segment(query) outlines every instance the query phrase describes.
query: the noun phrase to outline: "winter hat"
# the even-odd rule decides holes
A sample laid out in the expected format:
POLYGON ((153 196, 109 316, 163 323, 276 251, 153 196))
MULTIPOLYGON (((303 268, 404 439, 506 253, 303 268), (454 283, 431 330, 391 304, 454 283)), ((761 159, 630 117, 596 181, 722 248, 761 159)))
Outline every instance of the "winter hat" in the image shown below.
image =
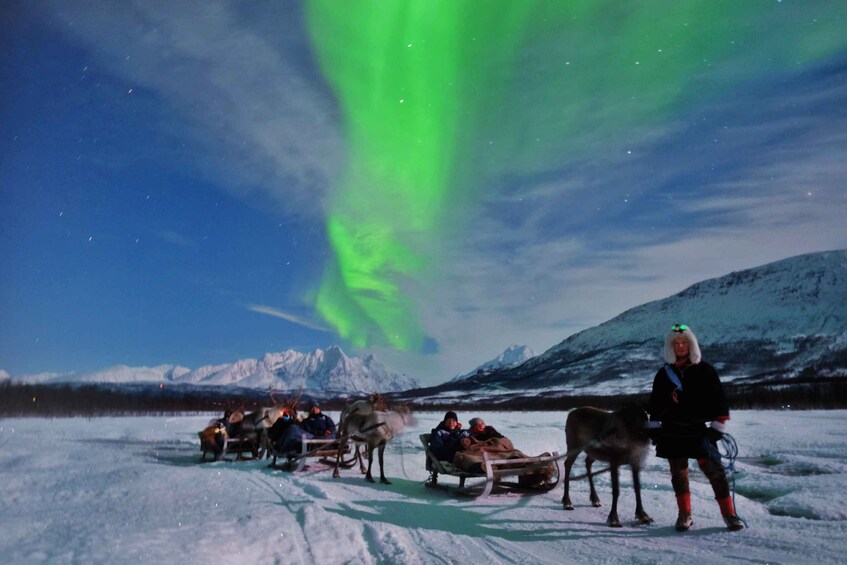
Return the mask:
POLYGON ((452 411, 447 411, 443 419, 443 421, 450 419, 456 420, 458 423, 458 418, 456 413, 452 411))
POLYGON ((700 363, 702 358, 701 353, 697 339, 690 327, 684 324, 675 324, 667 335, 665 340, 664 351, 664 358, 667 363, 675 363, 676 357, 673 347, 673 342, 675 338, 682 336, 688 340, 689 346, 689 358, 692 364, 700 363))
POLYGON ((478 423, 483 421, 482 419, 478 417, 474 417, 469 421, 469 425, 472 427, 476 425, 478 423))

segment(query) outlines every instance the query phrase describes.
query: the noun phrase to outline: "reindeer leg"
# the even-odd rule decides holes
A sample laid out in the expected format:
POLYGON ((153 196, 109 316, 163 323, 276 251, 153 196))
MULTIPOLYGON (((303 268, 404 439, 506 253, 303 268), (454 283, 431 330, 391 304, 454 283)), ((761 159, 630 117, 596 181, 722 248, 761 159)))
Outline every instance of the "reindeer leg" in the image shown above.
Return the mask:
POLYGON ((612 501, 612 506, 606 522, 607 525, 613 527, 623 527, 618 516, 617 507, 620 490, 619 487, 619 467, 613 463, 610 468, 613 498, 612 501))
POLYGON ((372 472, 373 454, 374 447, 368 446, 368 465, 366 474, 365 479, 369 482, 374 483, 375 481, 372 476, 372 472))
POLYGON ((574 508, 569 495, 569 480, 572 467, 579 453, 580 452, 573 453, 569 448, 569 454, 566 459, 565 464, 564 493, 562 500, 563 508, 566 510, 573 510, 574 508))
POLYGON ((644 510, 642 504, 640 478, 640 469, 636 466, 632 467, 633 484, 636 500, 636 506, 635 515, 637 520, 642 524, 649 524, 653 522, 653 519, 644 510))
POLYGON ((360 468, 360 472, 365 475, 366 471, 364 464, 364 457, 363 450, 361 450, 359 445, 355 443, 354 447, 356 450, 356 456, 359 462, 360 468))
POLYGON ((590 501, 593 507, 601 507, 601 503, 596 491, 594 483, 593 476, 591 472, 591 468, 594 460, 590 455, 586 455, 585 465, 590 487, 590 501))
POLYGON ((385 484, 391 484, 389 480, 385 477, 384 472, 384 454, 386 443, 384 442, 379 445, 379 449, 378 453, 380 469, 380 483, 385 484))
POLYGON ((344 444, 339 442, 338 450, 336 456, 336 460, 333 472, 333 478, 340 478, 339 464, 341 460, 344 444))

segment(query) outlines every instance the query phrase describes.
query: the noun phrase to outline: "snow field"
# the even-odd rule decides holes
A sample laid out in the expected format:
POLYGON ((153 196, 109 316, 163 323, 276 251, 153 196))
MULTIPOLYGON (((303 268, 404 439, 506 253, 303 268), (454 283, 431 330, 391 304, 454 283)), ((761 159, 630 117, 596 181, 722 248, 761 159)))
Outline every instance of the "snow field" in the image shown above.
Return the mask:
MULTIPOLYGON (((415 424, 393 441, 386 451, 386 473, 393 485, 368 484, 355 468, 342 471, 341 479, 332 479, 330 469, 312 460, 304 473, 289 473, 268 468, 266 461, 200 463, 198 432, 212 416, 0 420, 0 552, 6 563, 169 563, 234 561, 248 563, 542 563, 587 562, 668 563, 691 562, 720 563, 744 561, 841 563, 846 549, 847 441, 843 432, 847 411, 734 411, 730 429, 739 446, 736 481, 738 511, 750 527, 739 533, 726 532, 708 483, 692 461, 692 497, 695 526, 683 535, 672 530, 677 510, 665 461, 649 456, 642 477, 644 505, 656 522, 649 526, 636 525, 630 471, 623 469, 619 513, 625 527, 616 530, 603 525, 612 499, 607 474, 595 479, 603 508, 590 507, 586 480, 571 484, 575 511, 561 509, 562 484, 549 493, 527 496, 505 492, 482 500, 452 495, 447 489, 424 489, 427 474, 418 435, 437 425, 442 413, 418 413, 415 424)), ((547 412, 460 413, 462 423, 479 414, 527 454, 565 450, 563 429, 566 413, 547 412)), ((440 484, 455 488, 459 480, 441 476, 440 484)), ((583 471, 581 457, 573 472, 583 471)))

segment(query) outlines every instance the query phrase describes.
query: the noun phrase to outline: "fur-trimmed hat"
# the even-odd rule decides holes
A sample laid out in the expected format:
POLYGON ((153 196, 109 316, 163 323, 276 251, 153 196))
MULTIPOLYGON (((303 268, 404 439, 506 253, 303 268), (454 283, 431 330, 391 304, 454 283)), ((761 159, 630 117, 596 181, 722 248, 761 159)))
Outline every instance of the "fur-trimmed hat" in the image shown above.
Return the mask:
POLYGON ((673 347, 673 340, 678 337, 683 336, 688 340, 689 346, 689 359, 692 364, 700 363, 702 358, 700 348, 696 336, 689 327, 683 324, 676 324, 666 336, 664 348, 664 358, 667 363, 675 363, 676 357, 673 347))

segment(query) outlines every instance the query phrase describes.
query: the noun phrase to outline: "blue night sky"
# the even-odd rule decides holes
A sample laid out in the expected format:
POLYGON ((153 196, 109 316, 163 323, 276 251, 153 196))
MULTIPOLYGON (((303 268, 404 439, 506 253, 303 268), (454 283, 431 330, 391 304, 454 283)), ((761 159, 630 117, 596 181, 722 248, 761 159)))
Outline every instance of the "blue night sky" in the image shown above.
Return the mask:
POLYGON ((528 344, 538 352, 641 303, 665 297, 698 281, 803 253, 847 247, 847 3, 814 1, 676 2, 660 10, 655 2, 430 2, 97 2, 12 0, 2 3, 0 117, 0 369, 14 376, 42 372, 89 371, 116 365, 177 364, 193 368, 291 349, 306 351, 338 343, 349 354, 374 353, 391 368, 433 384, 473 368, 513 344, 528 344))

